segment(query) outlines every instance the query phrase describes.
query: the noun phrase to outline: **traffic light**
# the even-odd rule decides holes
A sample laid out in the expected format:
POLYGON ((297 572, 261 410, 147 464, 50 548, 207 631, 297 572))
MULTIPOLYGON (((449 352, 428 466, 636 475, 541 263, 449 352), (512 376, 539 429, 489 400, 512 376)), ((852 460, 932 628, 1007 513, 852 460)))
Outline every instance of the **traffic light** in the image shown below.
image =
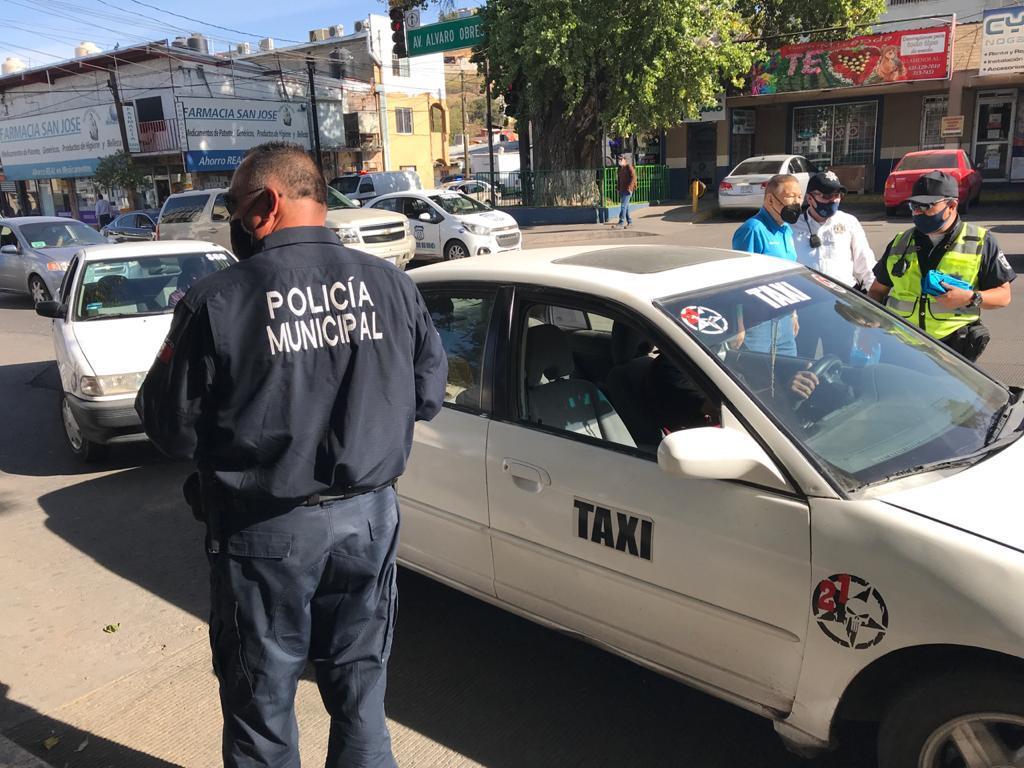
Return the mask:
POLYGON ((406 44, 405 19, 405 13, 402 8, 392 7, 390 13, 391 25, 394 55, 400 58, 405 58, 408 54, 406 44))

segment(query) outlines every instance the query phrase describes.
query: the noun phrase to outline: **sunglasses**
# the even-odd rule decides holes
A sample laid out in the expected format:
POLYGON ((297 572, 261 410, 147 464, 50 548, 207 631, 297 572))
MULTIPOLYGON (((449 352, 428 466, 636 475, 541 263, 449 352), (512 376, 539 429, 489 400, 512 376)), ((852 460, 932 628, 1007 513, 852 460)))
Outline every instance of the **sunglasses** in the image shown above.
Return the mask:
POLYGON ((253 188, 245 192, 238 196, 231 192, 227 192, 224 197, 224 204, 229 216, 234 216, 239 209, 241 202, 257 193, 263 192, 266 187, 253 188))
POLYGON ((951 199, 942 199, 944 200, 939 200, 929 203, 922 203, 908 202, 908 205, 911 211, 919 213, 930 209, 941 202, 947 202, 947 208, 951 199))

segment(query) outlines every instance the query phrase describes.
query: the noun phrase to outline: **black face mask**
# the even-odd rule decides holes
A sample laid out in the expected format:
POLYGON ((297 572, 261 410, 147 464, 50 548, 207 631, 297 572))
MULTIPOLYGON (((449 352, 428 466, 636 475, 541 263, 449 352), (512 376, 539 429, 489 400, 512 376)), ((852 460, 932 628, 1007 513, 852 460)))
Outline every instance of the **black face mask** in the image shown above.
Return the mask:
POLYGON ((239 219, 233 219, 230 223, 230 235, 231 249, 235 256, 240 260, 246 260, 252 257, 255 252, 255 241, 251 233, 246 230, 239 219))
POLYGON ((788 224, 793 224, 797 222, 802 211, 802 206, 798 203, 797 203, 783 205, 780 209, 779 214, 782 220, 788 224))

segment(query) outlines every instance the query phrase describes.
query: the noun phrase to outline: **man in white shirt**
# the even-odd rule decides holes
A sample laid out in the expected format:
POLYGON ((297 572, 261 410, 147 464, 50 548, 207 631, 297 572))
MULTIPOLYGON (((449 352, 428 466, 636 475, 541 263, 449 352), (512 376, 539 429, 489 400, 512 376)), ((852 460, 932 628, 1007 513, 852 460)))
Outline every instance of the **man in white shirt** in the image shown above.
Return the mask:
POLYGON ((97 216, 98 224, 100 228, 107 225, 113 219, 113 207, 110 202, 104 199, 101 193, 97 195, 97 201, 95 207, 95 212, 97 216))
MULTIPOLYGON (((792 228, 794 244, 799 262, 824 274, 844 286, 866 291, 874 280, 873 270, 876 259, 861 224, 853 215, 840 211, 839 207, 846 190, 833 172, 827 171, 812 176, 808 182, 802 214, 792 228)), ((814 358, 820 338, 824 354, 835 354, 845 361, 849 359, 852 337, 824 338, 816 331, 825 326, 837 327, 835 324, 819 323, 804 310, 801 314, 801 332, 797 338, 799 355, 814 358)), ((817 311, 829 311, 828 305, 820 305, 817 311)))

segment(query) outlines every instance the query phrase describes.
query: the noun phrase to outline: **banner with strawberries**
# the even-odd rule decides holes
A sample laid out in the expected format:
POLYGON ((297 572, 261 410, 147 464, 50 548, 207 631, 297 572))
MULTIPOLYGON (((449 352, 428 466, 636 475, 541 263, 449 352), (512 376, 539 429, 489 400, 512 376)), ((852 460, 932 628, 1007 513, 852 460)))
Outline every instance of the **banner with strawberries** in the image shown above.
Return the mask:
POLYGON ((941 26, 857 37, 841 41, 804 43, 785 46, 771 53, 768 61, 756 65, 751 75, 751 94, 755 95, 874 85, 905 81, 949 79, 952 38, 950 26, 941 26))

